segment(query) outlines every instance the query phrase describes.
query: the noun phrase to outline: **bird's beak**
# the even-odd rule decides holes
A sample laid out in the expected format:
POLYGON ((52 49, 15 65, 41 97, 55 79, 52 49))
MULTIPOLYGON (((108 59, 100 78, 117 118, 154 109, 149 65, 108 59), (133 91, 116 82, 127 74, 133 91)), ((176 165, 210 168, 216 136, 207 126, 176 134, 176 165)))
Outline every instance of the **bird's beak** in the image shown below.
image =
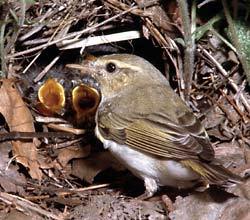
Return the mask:
POLYGON ((89 65, 81 64, 67 64, 66 66, 67 68, 80 70, 82 72, 87 74, 90 69, 89 65))
POLYGON ((89 75, 93 77, 95 76, 96 70, 96 69, 93 64, 94 64, 94 63, 97 58, 91 55, 88 55, 84 60, 82 63, 78 64, 67 64, 66 67, 72 69, 80 70, 81 74, 84 75, 89 75))

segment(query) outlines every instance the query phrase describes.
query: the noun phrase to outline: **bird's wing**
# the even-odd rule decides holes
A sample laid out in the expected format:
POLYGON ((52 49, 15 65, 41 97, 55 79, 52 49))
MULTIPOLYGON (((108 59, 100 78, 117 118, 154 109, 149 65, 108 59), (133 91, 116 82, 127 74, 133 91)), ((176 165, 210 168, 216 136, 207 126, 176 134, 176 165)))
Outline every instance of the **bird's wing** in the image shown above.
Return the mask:
POLYGON ((120 144, 128 145, 130 147, 158 156, 165 158, 170 158, 179 160, 190 159, 202 159, 206 161, 211 161, 214 157, 214 151, 208 139, 207 134, 197 118, 191 112, 187 112, 178 118, 178 122, 175 122, 162 113, 155 113, 143 116, 139 114, 130 116, 130 120, 126 119, 122 114, 118 114, 114 112, 103 111, 104 113, 98 115, 98 126, 100 133, 104 139, 112 140, 120 144))

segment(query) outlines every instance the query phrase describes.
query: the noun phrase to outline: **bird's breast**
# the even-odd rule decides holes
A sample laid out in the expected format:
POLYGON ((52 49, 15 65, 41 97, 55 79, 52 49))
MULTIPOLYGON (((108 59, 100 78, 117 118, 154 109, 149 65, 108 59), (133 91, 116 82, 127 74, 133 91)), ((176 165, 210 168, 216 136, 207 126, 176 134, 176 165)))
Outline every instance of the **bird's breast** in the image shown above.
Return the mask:
POLYGON ((136 176, 141 179, 152 178, 156 181, 158 185, 165 186, 181 187, 182 188, 190 187, 190 181, 194 180, 199 178, 199 176, 188 168, 185 167, 180 163, 176 161, 172 160, 165 159, 161 159, 139 151, 131 148, 125 145, 121 145, 109 140, 104 140, 103 143, 105 149, 109 149, 112 154, 129 170, 136 176))

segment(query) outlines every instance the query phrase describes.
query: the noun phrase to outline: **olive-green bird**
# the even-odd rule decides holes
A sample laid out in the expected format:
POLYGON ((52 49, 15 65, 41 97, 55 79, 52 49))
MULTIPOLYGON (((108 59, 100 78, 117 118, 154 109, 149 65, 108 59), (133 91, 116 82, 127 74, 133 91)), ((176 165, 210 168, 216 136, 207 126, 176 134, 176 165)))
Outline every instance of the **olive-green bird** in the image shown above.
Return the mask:
POLYGON ((146 197, 151 197, 157 190, 159 186, 169 186, 181 188, 186 188, 194 186, 197 182, 201 182, 208 186, 211 184, 227 186, 228 185, 241 182, 241 177, 234 174, 215 161, 214 156, 214 151, 212 147, 207 134, 200 122, 192 112, 172 89, 164 76, 154 66, 144 59, 135 55, 125 54, 114 54, 99 57, 91 60, 87 60, 81 64, 69 64, 68 67, 82 70, 82 74, 86 74, 92 77, 98 82, 102 96, 101 101, 96 114, 96 125, 95 132, 97 137, 103 144, 104 148, 109 150, 120 162, 136 176, 144 180, 146 197))

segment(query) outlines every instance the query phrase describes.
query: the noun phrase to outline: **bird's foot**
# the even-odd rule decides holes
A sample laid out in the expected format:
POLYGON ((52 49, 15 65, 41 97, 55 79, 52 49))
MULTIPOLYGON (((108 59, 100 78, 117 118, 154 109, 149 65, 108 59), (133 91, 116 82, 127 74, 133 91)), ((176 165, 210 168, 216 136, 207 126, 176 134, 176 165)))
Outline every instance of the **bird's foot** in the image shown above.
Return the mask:
POLYGON ((203 192, 207 190, 210 186, 208 183, 203 182, 199 183, 195 188, 195 191, 199 192, 203 192))
POLYGON ((137 199, 144 200, 151 198, 157 191, 158 190, 158 186, 155 180, 151 178, 145 178, 144 181, 145 189, 146 189, 144 193, 138 197, 137 198, 137 199))

